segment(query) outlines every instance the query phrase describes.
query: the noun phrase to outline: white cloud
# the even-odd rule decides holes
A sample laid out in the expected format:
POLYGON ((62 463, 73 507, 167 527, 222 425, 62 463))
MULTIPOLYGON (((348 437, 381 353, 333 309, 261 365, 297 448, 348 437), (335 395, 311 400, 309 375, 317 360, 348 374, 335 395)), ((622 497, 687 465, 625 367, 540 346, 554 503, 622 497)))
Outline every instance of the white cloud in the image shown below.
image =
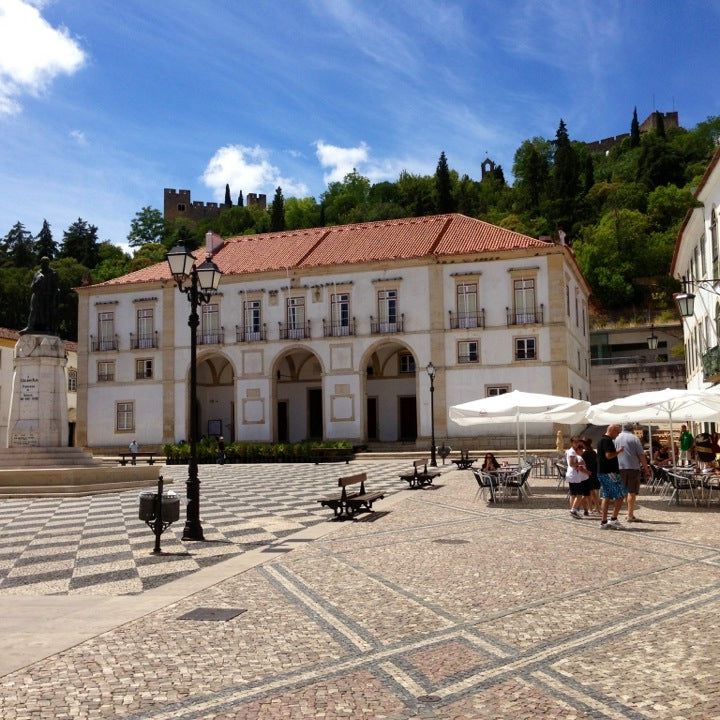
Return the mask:
POLYGON ((202 175, 202 180, 206 186, 212 189, 217 200, 223 200, 225 191, 225 185, 229 184, 232 192, 236 194, 241 190, 245 196, 249 192, 264 192, 271 195, 279 185, 285 197, 307 195, 309 191, 305 184, 282 176, 280 170, 270 163, 268 151, 258 146, 252 147, 237 145, 229 145, 219 148, 210 160, 202 175))
POLYGON ((325 183, 340 181, 355 168, 359 171, 369 159, 369 147, 362 141, 359 146, 347 148, 326 144, 323 140, 316 141, 316 154, 321 166, 331 171, 325 173, 324 177, 325 183))
POLYGON ((83 146, 87 145, 87 139, 83 131, 77 130, 72 130, 69 135, 77 144, 83 146))
POLYGON ((73 74, 85 63, 85 53, 64 27, 54 28, 41 16, 37 1, 33 4, 22 0, 0 0, 0 115, 14 113, 20 110, 19 96, 25 93, 36 95, 42 92, 57 75, 62 73, 73 74))

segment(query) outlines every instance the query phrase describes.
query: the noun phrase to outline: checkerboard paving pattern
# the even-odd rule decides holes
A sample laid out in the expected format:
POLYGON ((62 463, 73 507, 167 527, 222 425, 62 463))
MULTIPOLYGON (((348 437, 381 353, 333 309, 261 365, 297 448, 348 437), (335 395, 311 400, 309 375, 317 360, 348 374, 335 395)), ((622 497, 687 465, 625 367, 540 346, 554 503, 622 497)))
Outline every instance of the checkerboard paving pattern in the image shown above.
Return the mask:
POLYGON ((408 461, 386 461, 356 461, 350 464, 287 464, 200 466, 201 492, 201 517, 207 543, 182 543, 181 538, 184 520, 186 466, 166 466, 161 474, 174 482, 165 486, 181 497, 181 519, 162 534, 163 556, 151 555, 154 538, 149 528, 138 518, 138 490, 77 498, 10 499, 0 501, 0 594, 64 594, 69 593, 136 594, 250 549, 268 546, 303 528, 333 519, 332 512, 320 506, 315 499, 335 492, 337 477, 366 471, 369 488, 383 491, 388 495, 406 487, 397 475, 407 468, 408 461))

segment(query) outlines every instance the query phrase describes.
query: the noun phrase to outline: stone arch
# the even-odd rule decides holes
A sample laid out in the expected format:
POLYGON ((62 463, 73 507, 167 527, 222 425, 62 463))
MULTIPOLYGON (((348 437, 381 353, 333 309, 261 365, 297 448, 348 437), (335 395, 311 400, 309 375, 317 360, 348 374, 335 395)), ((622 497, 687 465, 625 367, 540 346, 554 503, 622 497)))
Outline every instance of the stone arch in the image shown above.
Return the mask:
POLYGON ((362 355, 360 365, 362 415, 363 419, 362 432, 364 438, 369 441, 390 442, 402 441, 413 442, 417 439, 420 424, 419 405, 419 373, 423 369, 419 366, 418 351, 404 340, 394 337, 386 337, 370 345, 362 355), (402 360, 409 355, 410 360, 402 360))
POLYGON ((294 344, 283 348, 274 358, 271 364, 271 411, 273 426, 272 435, 275 442, 296 442, 307 439, 324 439, 326 426, 324 416, 323 379, 326 373, 322 359, 314 349, 302 344, 294 344))

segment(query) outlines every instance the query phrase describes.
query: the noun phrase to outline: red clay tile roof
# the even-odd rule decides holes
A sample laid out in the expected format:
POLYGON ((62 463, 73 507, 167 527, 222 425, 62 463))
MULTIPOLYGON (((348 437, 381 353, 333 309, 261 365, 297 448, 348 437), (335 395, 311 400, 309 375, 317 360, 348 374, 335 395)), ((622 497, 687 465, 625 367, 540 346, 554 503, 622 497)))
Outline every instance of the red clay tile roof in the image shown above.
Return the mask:
MULTIPOLYGON (((546 242, 459 214, 447 214, 427 217, 401 219, 228 238, 213 258, 222 272, 228 275, 361 263, 386 260, 396 260, 436 256, 448 256, 483 252, 548 247, 546 242)), ((98 286, 150 282, 171 279, 167 263, 163 262, 105 282, 98 286)))

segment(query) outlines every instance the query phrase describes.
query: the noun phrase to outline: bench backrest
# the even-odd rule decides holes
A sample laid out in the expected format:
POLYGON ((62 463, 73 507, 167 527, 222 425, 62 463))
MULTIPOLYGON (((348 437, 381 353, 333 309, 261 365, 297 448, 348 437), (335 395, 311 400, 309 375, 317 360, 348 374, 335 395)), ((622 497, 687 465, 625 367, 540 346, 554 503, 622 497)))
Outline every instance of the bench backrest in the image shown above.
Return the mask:
POLYGON ((422 460, 417 460, 413 461, 413 465, 416 472, 417 472, 419 468, 423 467, 426 472, 427 469, 428 459, 424 459, 422 460))
POLYGON ((360 473, 358 474, 339 478, 338 482, 338 486, 343 488, 349 485, 359 483, 363 483, 367 478, 366 473, 360 473))

